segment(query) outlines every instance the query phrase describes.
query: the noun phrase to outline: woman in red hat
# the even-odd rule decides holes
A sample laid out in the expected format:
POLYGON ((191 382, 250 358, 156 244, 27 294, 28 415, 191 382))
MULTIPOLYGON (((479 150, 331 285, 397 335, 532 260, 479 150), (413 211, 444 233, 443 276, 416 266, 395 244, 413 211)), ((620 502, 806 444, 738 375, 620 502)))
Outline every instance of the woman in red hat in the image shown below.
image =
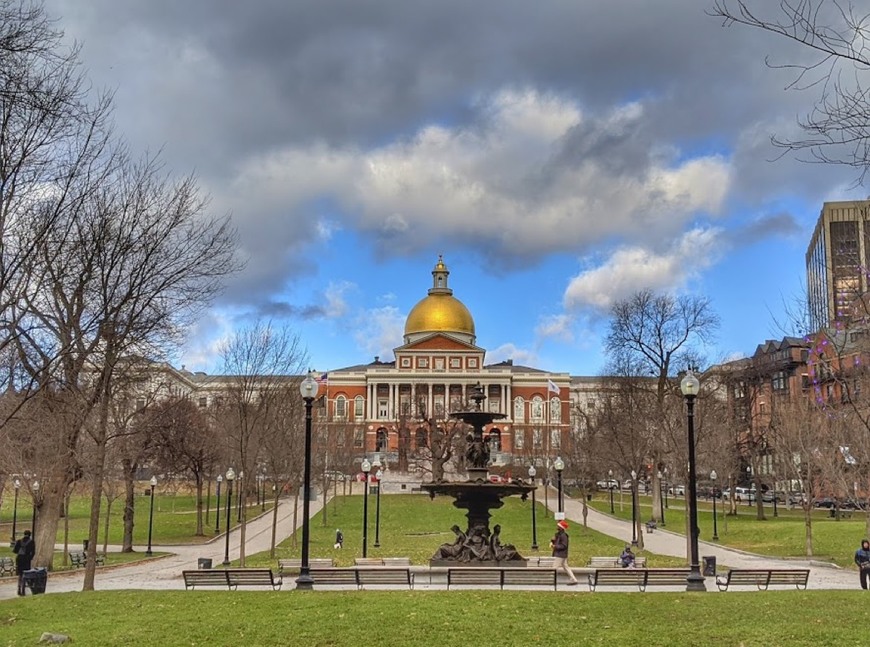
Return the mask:
POLYGON ((569 537, 567 533, 568 525, 565 520, 559 520, 557 523, 556 535, 550 540, 550 546, 554 560, 556 570, 562 569, 569 577, 568 586, 578 585, 578 582, 567 562, 569 543, 569 537))

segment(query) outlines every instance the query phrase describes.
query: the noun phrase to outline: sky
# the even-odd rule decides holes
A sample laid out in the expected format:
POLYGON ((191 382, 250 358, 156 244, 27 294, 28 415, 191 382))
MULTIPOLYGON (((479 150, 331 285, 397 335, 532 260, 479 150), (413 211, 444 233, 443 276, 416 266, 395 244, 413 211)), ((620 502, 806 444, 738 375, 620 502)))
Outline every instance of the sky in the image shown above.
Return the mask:
POLYGON ((408 313, 432 285, 431 269, 442 253, 454 293, 471 311, 487 363, 506 361, 587 377, 603 373, 609 306, 641 289, 707 297, 722 321, 714 344, 706 349, 711 362, 751 355, 758 344, 790 334, 788 311, 804 297, 806 247, 824 201, 865 198, 852 169, 805 163, 779 154, 769 137, 797 135, 796 119, 811 109, 817 91, 788 89, 795 76, 776 64, 808 62, 808 52, 782 39, 707 16, 711 0, 440 0, 436 3, 407 0, 44 0, 68 41, 81 45, 81 60, 95 88, 114 92, 116 129, 137 153, 159 153, 169 171, 195 174, 215 216, 232 215, 245 265, 194 328, 173 363, 193 371, 220 372, 220 341, 260 318, 296 332, 318 372, 394 357, 408 313))

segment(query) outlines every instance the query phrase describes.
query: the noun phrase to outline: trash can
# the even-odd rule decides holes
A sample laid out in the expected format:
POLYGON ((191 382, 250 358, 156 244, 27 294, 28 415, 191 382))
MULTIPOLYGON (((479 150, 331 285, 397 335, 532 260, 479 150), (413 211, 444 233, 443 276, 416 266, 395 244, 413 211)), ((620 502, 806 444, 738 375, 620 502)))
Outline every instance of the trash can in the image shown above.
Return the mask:
POLYGON ((83 550, 86 552, 88 550, 89 544, 89 539, 84 539, 82 542, 83 550))
POLYGON ((593 499, 593 495, 591 494, 587 494, 586 497, 587 501, 592 501, 593 499))
POLYGON ((198 569, 202 570, 205 569, 212 569, 213 560, 208 558, 198 558, 198 569))
POLYGON ((704 576, 716 576, 716 556, 703 556, 703 572, 702 570, 704 576))
POLYGON ((41 594, 45 592, 47 581, 47 569, 45 568, 28 569, 24 573, 24 582, 26 587, 30 588, 33 594, 41 594))

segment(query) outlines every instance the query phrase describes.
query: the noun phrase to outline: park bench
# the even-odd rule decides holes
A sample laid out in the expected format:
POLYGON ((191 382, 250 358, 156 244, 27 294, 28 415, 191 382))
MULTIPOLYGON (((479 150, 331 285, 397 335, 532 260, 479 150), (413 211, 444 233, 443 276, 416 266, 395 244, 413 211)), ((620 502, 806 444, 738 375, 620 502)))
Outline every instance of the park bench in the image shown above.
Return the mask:
POLYGON ((231 590, 235 590, 240 586, 271 586, 274 591, 282 587, 282 579, 280 575, 276 579, 271 569, 249 568, 235 568, 233 569, 210 569, 186 570, 182 573, 186 589, 194 589, 198 586, 202 587, 209 586, 224 586, 231 590))
POLYGON ((505 569, 497 568, 475 567, 451 567, 447 569, 447 587, 448 591, 452 586, 468 586, 472 587, 489 586, 502 587, 502 571, 505 569))
MULTIPOLYGON (((594 556, 589 558, 587 566, 593 568, 623 568, 619 558, 594 556)), ((635 556, 635 568, 646 568, 646 556, 635 556)))
MULTIPOLYGON (((87 554, 82 551, 72 551, 69 553, 70 565, 76 568, 80 568, 85 566, 87 562, 87 554)), ((100 566, 105 564, 105 555, 97 553, 95 559, 96 565, 100 566)))
POLYGON ((384 566, 411 567, 411 561, 409 557, 384 557, 383 562, 384 566))
MULTIPOLYGON (((412 589, 414 584, 413 577, 409 567, 379 566, 363 566, 355 569, 357 578, 356 581, 358 588, 363 589, 372 586, 406 586, 412 589)), ((315 584, 319 583, 315 576, 315 584)))
MULTIPOLYGON (((299 572, 301 568, 301 558, 278 559, 278 573, 283 576, 286 573, 299 572)), ((334 560, 331 558, 309 558, 309 568, 328 568, 334 566, 334 560)))
POLYGON ((0 558, 0 576, 4 575, 13 575, 15 571, 15 564, 13 559, 8 557, 0 558))
POLYGON ((359 589, 356 571, 356 568, 330 567, 311 567, 310 574, 315 586, 352 586, 359 589))
POLYGON ((690 569, 682 569, 612 568, 597 569, 588 575, 589 590, 594 592, 597 586, 637 586, 642 593, 649 585, 657 586, 686 585, 686 579, 690 572, 690 569))
POLYGON ((524 568, 506 568, 502 570, 502 580, 501 587, 509 586, 530 587, 538 587, 542 586, 551 587, 555 590, 557 589, 557 571, 550 567, 528 567, 524 568))
MULTIPOLYGON (((548 568, 552 569, 555 568, 555 557, 538 557, 536 564, 539 567, 548 568)), ((532 565, 533 560, 531 558, 528 564, 532 565)))
POLYGON ((355 558, 354 562, 356 566, 383 566, 384 562, 382 558, 372 558, 365 557, 361 558, 355 558))
POLYGON ((793 585, 800 589, 806 589, 809 575, 809 569, 730 569, 727 573, 716 578, 716 584, 720 591, 726 591, 731 585, 754 585, 760 590, 765 590, 771 585, 793 585))

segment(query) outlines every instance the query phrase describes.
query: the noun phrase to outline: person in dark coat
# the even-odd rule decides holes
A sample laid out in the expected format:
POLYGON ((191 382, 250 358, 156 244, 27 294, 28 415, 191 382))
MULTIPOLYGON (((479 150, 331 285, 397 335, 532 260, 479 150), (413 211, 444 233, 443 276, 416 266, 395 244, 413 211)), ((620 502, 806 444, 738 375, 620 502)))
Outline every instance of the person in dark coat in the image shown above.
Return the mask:
POLYGON ((569 585, 577 585, 578 582, 567 562, 569 543, 569 537, 567 533, 568 525, 566 521, 562 520, 557 522, 557 528, 555 536, 550 540, 550 547, 552 550, 552 555, 555 559, 555 569, 564 571, 569 577, 569 585))
POLYGON ((18 596, 24 596, 26 592, 24 577, 24 573, 32 568, 32 561, 35 555, 35 544, 32 538, 30 530, 25 530, 22 538, 16 541, 13 550, 16 556, 16 569, 18 576, 18 596))
POLYGON ((343 534, 341 530, 337 529, 336 531, 334 547, 336 549, 341 549, 343 546, 343 534))
POLYGON ((861 542, 861 546, 856 552, 854 556, 854 560, 859 569, 860 584, 862 589, 868 589, 868 577, 870 577, 870 542, 866 539, 861 542))

